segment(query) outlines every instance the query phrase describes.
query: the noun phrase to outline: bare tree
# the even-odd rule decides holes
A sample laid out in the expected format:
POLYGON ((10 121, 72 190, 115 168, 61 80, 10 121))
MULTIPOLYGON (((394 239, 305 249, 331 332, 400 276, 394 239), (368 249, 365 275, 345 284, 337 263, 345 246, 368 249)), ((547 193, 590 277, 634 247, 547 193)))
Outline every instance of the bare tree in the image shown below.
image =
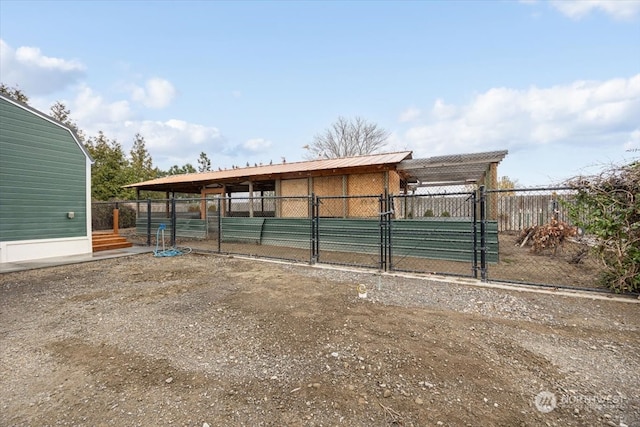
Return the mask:
POLYGON ((380 128, 377 124, 368 122, 360 116, 350 120, 340 116, 331 126, 321 133, 315 136, 312 143, 303 147, 309 151, 308 159, 325 158, 339 158, 370 154, 374 153, 386 145, 389 134, 387 130, 380 128))

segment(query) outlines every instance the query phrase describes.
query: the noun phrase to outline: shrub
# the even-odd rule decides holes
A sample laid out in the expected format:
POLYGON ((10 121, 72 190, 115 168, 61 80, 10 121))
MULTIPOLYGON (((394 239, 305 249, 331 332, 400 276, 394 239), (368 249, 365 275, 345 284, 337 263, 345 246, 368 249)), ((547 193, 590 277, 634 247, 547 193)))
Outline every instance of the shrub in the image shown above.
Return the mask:
POLYGON ((441 217, 451 217, 451 214, 447 211, 445 211, 441 213, 441 217))
POLYGON ((110 204, 98 203, 100 204, 92 204, 92 230, 107 230, 113 228, 113 209, 114 205, 110 204))
POLYGON ((423 217, 433 217, 434 215, 433 211, 431 209, 427 209, 424 213, 423 217))
POLYGON ((606 268, 600 278, 602 284, 617 292, 640 292, 640 160, 627 165, 613 167, 597 176, 575 178, 568 183, 578 191, 575 203, 569 206, 569 215, 576 225, 597 238, 595 250, 606 268))
MULTIPOLYGON (((113 229, 113 211, 115 207, 115 203, 94 203, 92 206, 92 230, 108 230, 113 229)), ((136 218, 137 217, 135 209, 125 205, 119 205, 119 228, 131 228, 136 226, 136 218)))
POLYGON ((136 219, 137 217, 136 210, 128 206, 124 205, 119 205, 119 228, 132 228, 136 226, 136 219))

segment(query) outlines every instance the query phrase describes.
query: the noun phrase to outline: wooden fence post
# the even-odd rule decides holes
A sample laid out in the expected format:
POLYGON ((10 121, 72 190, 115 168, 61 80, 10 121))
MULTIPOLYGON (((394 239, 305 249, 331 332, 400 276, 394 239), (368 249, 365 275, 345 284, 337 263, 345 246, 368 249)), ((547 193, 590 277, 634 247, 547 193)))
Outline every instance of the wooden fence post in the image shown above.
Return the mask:
POLYGON ((114 208, 113 213, 113 232, 115 235, 119 235, 119 210, 118 208, 114 208))

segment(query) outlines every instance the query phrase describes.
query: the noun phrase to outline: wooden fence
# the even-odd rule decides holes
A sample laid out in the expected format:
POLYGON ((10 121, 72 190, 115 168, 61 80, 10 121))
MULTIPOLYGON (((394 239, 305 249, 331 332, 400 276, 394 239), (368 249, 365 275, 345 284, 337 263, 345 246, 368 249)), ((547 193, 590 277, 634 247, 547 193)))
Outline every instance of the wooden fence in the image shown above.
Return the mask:
MULTIPOLYGON (((516 190, 512 192, 487 192, 487 218, 498 221, 498 231, 518 231, 531 226, 548 223, 555 215, 558 220, 569 222, 567 204, 572 203, 572 194, 566 192, 560 193, 547 192, 542 194, 538 189, 537 193, 525 190, 516 190)), ((473 200, 469 195, 422 195, 398 197, 395 201, 396 218, 413 218, 430 217, 473 218, 473 200)))

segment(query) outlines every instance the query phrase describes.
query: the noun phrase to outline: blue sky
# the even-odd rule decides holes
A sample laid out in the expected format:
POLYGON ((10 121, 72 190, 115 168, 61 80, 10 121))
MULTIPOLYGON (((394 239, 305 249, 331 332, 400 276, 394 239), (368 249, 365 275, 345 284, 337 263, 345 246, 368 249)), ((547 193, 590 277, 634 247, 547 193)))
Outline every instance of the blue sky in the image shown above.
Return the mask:
POLYGON ((196 166, 199 153, 205 151, 215 167, 305 159, 306 151, 302 148, 340 116, 365 118, 392 132, 386 151, 412 150, 415 158, 506 149, 510 152, 498 170, 525 186, 548 185, 578 174, 596 173, 605 166, 640 157, 640 139, 640 0, 551 1, 279 2, 36 1, 0 0, 0 82, 23 89, 33 106, 47 112, 53 103, 61 100, 71 111, 72 119, 91 137, 101 130, 128 150, 136 133, 143 134, 155 165, 164 169, 189 162, 196 166))

